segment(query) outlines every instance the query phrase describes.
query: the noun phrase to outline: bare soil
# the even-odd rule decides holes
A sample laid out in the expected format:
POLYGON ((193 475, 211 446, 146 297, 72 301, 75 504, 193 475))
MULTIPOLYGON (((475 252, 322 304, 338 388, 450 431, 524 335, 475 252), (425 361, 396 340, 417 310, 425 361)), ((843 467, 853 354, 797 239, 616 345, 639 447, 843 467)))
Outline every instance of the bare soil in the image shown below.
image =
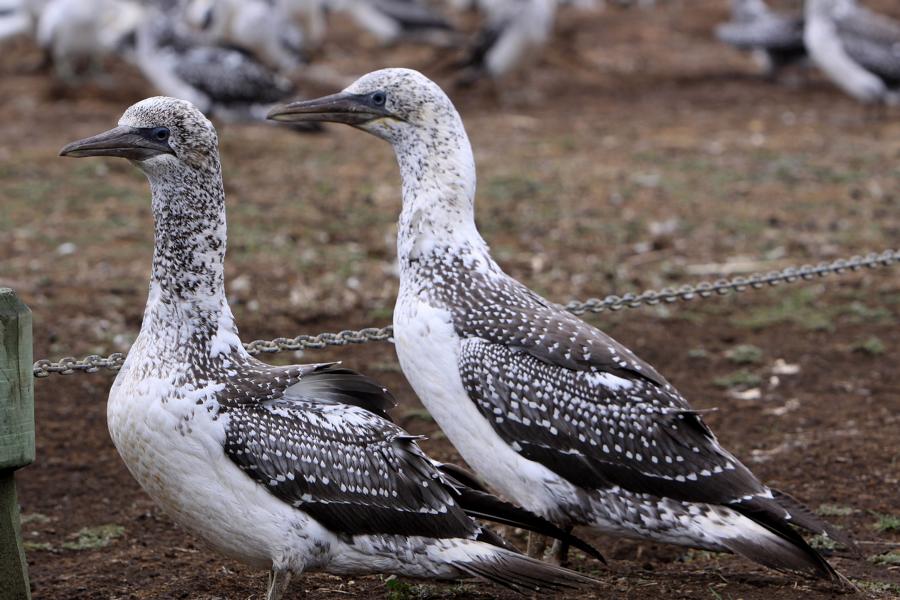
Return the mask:
MULTIPOLYGON (((850 101, 811 71, 797 70, 778 83, 761 79, 750 58, 715 43, 710 30, 725 17, 725 1, 673 0, 651 10, 611 8, 599 15, 562 14, 555 43, 533 71, 497 85, 451 92, 468 126, 480 168, 479 222, 499 261, 512 274, 557 301, 625 292, 896 247, 900 238, 900 123, 897 112, 875 114, 850 101)), ((610 559, 607 569, 575 553, 574 566, 601 579, 601 586, 571 598, 683 598, 765 600, 845 597, 900 598, 900 371, 900 278, 893 268, 730 297, 588 317, 655 365, 693 402, 725 444, 765 481, 802 499, 859 540, 862 557, 825 549, 835 566, 860 588, 854 593, 764 570, 738 557, 584 534, 610 559), (779 360, 798 369, 793 375, 778 370, 779 360)), ((33 68, 40 56, 28 41, 4 46, 0 61, 0 285, 13 286, 34 311, 36 358, 124 351, 139 329, 153 242, 146 180, 124 161, 74 161, 55 158, 63 143, 112 127, 127 105, 154 92, 128 67, 111 65, 115 79, 67 90, 33 68)), ((219 127, 229 206, 229 294, 245 340, 387 324, 396 291, 393 240, 400 198, 397 171, 387 145, 348 129, 332 128, 320 136, 301 136, 272 127, 219 127)), ((35 598, 261 598, 265 576, 209 552, 156 508, 130 477, 108 438, 104 405, 112 373, 45 378, 36 382, 37 462, 17 474, 35 598)), ((405 383, 388 343, 272 357, 275 362, 341 360, 382 380, 400 399, 395 416, 408 430, 429 436, 424 448, 438 459, 459 459, 405 383)), ((292 589, 296 598, 507 598, 502 590, 475 583, 446 585, 309 574, 292 589)), ((379 48, 346 23, 340 23, 319 61, 349 75, 388 65, 420 68, 448 84, 446 53, 424 48, 379 48)), ((304 94, 331 93, 334 87, 305 82, 304 94)))

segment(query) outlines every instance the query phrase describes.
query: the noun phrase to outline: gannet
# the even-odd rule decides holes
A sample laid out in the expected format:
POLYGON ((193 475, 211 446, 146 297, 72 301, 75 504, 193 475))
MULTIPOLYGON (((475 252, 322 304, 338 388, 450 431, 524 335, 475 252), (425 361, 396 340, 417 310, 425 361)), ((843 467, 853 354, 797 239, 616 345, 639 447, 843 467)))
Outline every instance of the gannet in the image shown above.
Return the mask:
POLYGON ((98 71, 102 59, 109 56, 127 54, 133 49, 135 32, 145 19, 145 9, 137 2, 129 0, 52 0, 40 9, 36 32, 37 43, 51 56, 57 75, 64 81, 74 82, 85 65, 93 72, 98 71))
POLYGON ((855 0, 807 0, 805 8, 806 24, 804 34, 805 44, 812 59, 835 84, 851 96, 864 103, 887 104, 891 105, 900 103, 900 94, 897 89, 900 79, 900 22, 872 12, 858 5, 855 0))
POLYGON ((264 116, 273 103, 291 96, 295 90, 292 82, 239 49, 205 44, 200 40, 182 23, 170 13, 156 12, 138 31, 135 62, 143 74, 160 93, 190 101, 203 112, 221 120, 231 122, 264 122, 264 116))
POLYGON ((485 13, 485 23, 465 57, 458 66, 462 69, 462 83, 470 83, 484 76, 497 79, 512 72, 534 58, 547 43, 552 33, 557 7, 557 0, 498 0, 483 5, 482 9, 485 13))
POLYGON ((718 26, 715 31, 718 39, 741 50, 750 51, 768 76, 775 76, 782 68, 806 58, 806 53, 803 38, 803 19, 801 15, 791 15, 778 13, 769 8, 763 0, 731 0, 731 20, 718 26))
POLYGON ((494 261, 474 222, 475 166, 471 147, 459 114, 443 91, 420 73, 406 69, 385 69, 365 75, 340 93, 314 100, 294 102, 271 110, 269 117, 279 121, 328 121, 348 124, 392 143, 402 176, 402 206, 397 237, 400 287, 393 318, 395 347, 402 371, 432 416, 471 468, 502 495, 563 527, 586 525, 607 533, 739 554, 769 567, 837 579, 837 573, 790 525, 837 535, 793 499, 762 484, 739 460, 721 446, 698 412, 652 367, 620 343, 514 280, 494 261))
POLYGON ((153 97, 129 107, 113 130, 64 146, 61 156, 123 156, 144 172, 151 184, 155 242, 149 295, 140 332, 110 390, 107 413, 110 436, 133 477, 167 514, 221 553, 255 567, 272 569, 268 598, 277 598, 290 574, 321 570, 337 574, 391 573, 440 579, 477 577, 515 588, 552 590, 596 582, 574 572, 544 564, 506 548, 497 535, 479 526, 465 511, 527 527, 553 526, 522 510, 465 487, 458 479, 446 476, 420 451, 415 439, 390 421, 386 412, 393 404, 390 393, 370 379, 333 363, 273 367, 251 357, 242 346, 224 291, 224 261, 226 242, 225 203, 215 128, 191 103, 173 98, 153 97))
POLYGON ((244 50, 269 67, 284 75, 290 75, 303 64, 303 35, 279 3, 274 3, 268 0, 188 0, 182 10, 185 22, 197 32, 203 44, 217 46, 231 46, 244 50))

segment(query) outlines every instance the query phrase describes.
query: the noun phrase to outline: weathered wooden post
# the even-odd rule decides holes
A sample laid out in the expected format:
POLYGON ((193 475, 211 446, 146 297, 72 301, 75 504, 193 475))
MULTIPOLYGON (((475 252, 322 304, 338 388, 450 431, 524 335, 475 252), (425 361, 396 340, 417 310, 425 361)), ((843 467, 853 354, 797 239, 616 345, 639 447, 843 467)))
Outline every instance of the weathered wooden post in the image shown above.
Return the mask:
POLYGON ((31 596, 21 532, 19 509, 15 485, 15 470, 31 463, 35 457, 35 440, 33 382, 32 315, 27 306, 19 300, 14 291, 8 288, 0 288, 0 600, 28 600, 31 596))

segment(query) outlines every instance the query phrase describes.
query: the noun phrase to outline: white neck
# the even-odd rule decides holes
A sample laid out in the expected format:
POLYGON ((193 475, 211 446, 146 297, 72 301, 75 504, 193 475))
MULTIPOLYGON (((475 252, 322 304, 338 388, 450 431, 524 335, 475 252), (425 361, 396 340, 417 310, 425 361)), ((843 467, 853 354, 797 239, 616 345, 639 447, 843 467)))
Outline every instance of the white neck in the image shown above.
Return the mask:
POLYGON ((474 217, 474 200, 476 185, 475 165, 471 147, 459 116, 455 113, 444 117, 443 123, 428 129, 416 129, 393 141, 402 179, 403 206, 399 221, 398 252, 402 273, 413 265, 435 253, 450 252, 464 252, 479 255, 489 261, 488 248, 476 229, 474 217))

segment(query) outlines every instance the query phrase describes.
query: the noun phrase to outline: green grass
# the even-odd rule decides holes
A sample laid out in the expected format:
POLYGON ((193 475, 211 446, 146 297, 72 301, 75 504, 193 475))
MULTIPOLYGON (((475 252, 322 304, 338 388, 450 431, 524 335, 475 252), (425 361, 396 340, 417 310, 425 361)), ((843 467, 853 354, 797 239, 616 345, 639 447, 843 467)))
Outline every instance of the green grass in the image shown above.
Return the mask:
POLYGON ((889 566, 896 566, 900 565, 900 552, 896 551, 890 551, 881 554, 869 556, 868 561, 878 565, 889 566))
POLYGON ((859 512, 858 510, 848 506, 836 504, 825 503, 820 505, 816 511, 819 515, 828 517, 843 516, 848 516, 859 512))
POLYGON ((877 531, 882 532, 895 532, 900 531, 900 516, 885 514, 875 513, 877 520, 874 526, 877 531))
POLYGON ((854 342, 851 347, 854 352, 862 353, 871 356, 878 356, 885 353, 886 347, 883 341, 876 336, 870 336, 870 337, 854 342))
POLYGON ((81 550, 102 548, 110 544, 112 540, 120 537, 124 534, 125 530, 123 526, 115 524, 107 524, 98 526, 83 528, 76 533, 73 541, 63 543, 62 548, 69 550, 81 550))
POLYGON ((726 358, 731 362, 738 365, 746 365, 760 363, 763 357, 763 351, 759 347, 748 344, 741 344, 727 350, 725 354, 726 358))
POLYGON ((714 384, 719 387, 729 389, 749 388, 757 386, 761 384, 762 378, 758 375, 749 371, 742 369, 723 376, 718 377, 713 380, 714 384))

